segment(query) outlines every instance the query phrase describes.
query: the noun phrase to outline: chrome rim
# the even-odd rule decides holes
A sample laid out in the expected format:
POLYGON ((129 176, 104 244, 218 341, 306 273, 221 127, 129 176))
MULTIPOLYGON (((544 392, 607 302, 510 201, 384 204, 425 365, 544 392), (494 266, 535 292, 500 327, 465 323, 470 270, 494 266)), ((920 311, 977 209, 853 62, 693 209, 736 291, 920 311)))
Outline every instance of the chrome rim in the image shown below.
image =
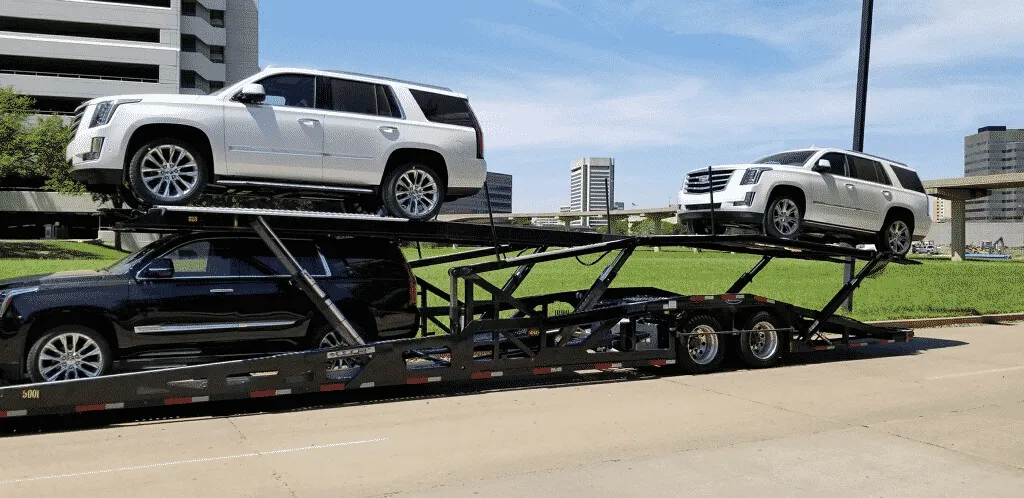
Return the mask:
POLYGON ((784 198, 777 201, 773 206, 771 217, 772 224, 777 232, 785 236, 792 235, 796 232, 799 225, 799 210, 795 202, 788 198, 784 198))
POLYGON ((406 215, 414 217, 422 216, 430 213, 439 202, 439 190, 437 184, 428 172, 415 168, 404 173, 398 178, 395 189, 396 202, 406 215))
POLYGON ((77 333, 65 333, 56 336, 46 343, 41 350, 37 362, 38 371, 45 381, 65 380, 96 377, 100 375, 104 361, 103 354, 98 344, 88 336, 77 333))
POLYGON ((761 360, 765 360, 769 359, 775 355, 779 344, 777 332, 773 329, 777 328, 772 323, 765 321, 760 321, 752 327, 753 332, 748 332, 749 343, 749 347, 754 357, 761 360))
POLYGON ((909 249, 911 242, 911 236, 909 226, 901 220, 897 220, 890 224, 887 233, 887 237, 890 250, 898 255, 904 253, 909 249))
POLYGON ((190 194, 197 188, 199 181, 199 167, 193 155, 183 148, 175 145, 162 145, 151 149, 144 157, 140 166, 140 173, 143 184, 150 193, 158 198, 168 200, 174 200, 182 198, 190 194))
POLYGON ((327 334, 324 337, 320 342, 319 347, 321 349, 334 348, 341 347, 342 343, 340 339, 334 331, 332 331, 327 334))
POLYGON ((691 359, 698 365, 705 365, 710 363, 717 355, 719 347, 718 335, 713 327, 706 325, 700 325, 692 330, 687 342, 688 353, 691 359))

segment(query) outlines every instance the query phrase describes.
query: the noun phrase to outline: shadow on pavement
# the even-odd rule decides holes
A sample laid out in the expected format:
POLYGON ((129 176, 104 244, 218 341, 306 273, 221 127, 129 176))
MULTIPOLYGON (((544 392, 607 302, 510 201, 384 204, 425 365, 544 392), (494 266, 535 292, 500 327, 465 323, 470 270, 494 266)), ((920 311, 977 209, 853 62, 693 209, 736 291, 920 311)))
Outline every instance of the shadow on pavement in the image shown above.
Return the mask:
MULTIPOLYGON (((390 403, 526 389, 573 387, 665 377, 677 375, 664 369, 623 370, 600 373, 554 376, 543 378, 501 379, 482 384, 477 380, 444 384, 384 387, 374 389, 332 393, 320 393, 257 399, 212 402, 204 404, 158 407, 5 420, 0 425, 0 438, 106 428, 114 426, 171 423, 193 419, 237 417, 274 413, 297 412, 373 404, 390 403)), ((786 358, 778 367, 851 361, 879 358, 916 355, 926 351, 966 345, 963 341, 917 337, 910 342, 822 352, 795 354, 786 358)), ((745 368, 737 360, 726 362, 722 371, 739 371, 745 368)))

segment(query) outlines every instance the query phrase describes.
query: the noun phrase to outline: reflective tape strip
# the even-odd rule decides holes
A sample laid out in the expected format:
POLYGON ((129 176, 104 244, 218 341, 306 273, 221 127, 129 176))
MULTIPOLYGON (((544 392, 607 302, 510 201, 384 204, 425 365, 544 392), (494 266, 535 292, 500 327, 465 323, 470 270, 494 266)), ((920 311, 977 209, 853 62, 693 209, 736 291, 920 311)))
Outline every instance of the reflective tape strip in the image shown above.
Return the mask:
POLYGON ((701 302, 705 300, 705 297, 703 296, 692 296, 688 299, 691 301, 696 302, 701 302))
POLYGON ((836 349, 835 348, 834 344, 829 346, 817 346, 813 349, 816 351, 820 351, 836 349))
POLYGON ((326 384, 321 386, 320 389, 321 392, 336 391, 340 391, 345 389, 346 385, 338 383, 336 384, 326 384))
POLYGON ((25 416, 27 415, 27 410, 11 410, 9 411, 0 411, 0 418, 9 418, 25 416))
POLYGON ((735 301, 742 300, 744 299, 744 295, 738 294, 724 294, 723 296, 722 294, 722 299, 728 301, 735 301))
POLYGON ((867 343, 850 343, 849 346, 850 348, 859 347, 867 345, 867 343))
POLYGON ((124 403, 122 402, 120 403, 97 404, 85 405, 80 405, 76 406, 75 411, 81 413, 81 412, 98 411, 114 409, 124 409, 124 403))
POLYGON ((562 367, 543 367, 539 368, 534 368, 532 372, 536 375, 542 375, 560 372, 562 372, 562 367))
POLYGON ((367 383, 363 383, 358 387, 363 388, 371 388, 375 387, 375 382, 365 382, 367 383))
POLYGON ((769 299, 759 296, 754 296, 754 300, 759 302, 766 303, 774 304, 776 302, 773 300, 769 299))
POLYGON ((291 394, 292 390, 290 389, 284 389, 280 390, 268 390, 254 391, 250 393, 250 398, 256 398, 271 397, 281 395, 286 395, 291 394))
POLYGON ((438 376, 433 377, 412 377, 407 379, 407 384, 423 384, 433 382, 438 382, 442 380, 442 377, 438 376))
POLYGON ((489 372, 491 371, 483 371, 481 372, 474 372, 470 375, 472 379, 486 379, 504 376, 502 371, 489 372))
POLYGON ((163 401, 165 405, 178 405, 195 403, 206 402, 210 400, 209 396, 200 396, 196 397, 183 397, 167 398, 163 401))
POLYGON ((672 309, 677 309, 678 305, 677 301, 669 301, 663 305, 663 309, 667 310, 672 309))
POLYGON ((615 368, 620 368, 622 367, 622 363, 605 363, 603 364, 595 364, 595 369, 599 370, 603 370, 615 368))
POLYGON ((669 360, 651 360, 650 363, 653 366, 662 366, 671 365, 676 363, 676 360, 672 359, 667 359, 669 360))

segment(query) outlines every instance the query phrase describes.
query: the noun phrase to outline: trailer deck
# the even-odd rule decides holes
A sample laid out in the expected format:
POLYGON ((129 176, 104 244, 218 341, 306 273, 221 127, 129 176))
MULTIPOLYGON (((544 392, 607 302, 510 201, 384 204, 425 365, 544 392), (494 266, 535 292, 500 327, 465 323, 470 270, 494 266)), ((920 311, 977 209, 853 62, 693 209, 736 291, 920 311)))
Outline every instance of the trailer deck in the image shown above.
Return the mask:
POLYGON ((717 363, 695 361, 694 351, 708 353, 713 342, 718 363, 730 345, 758 336, 775 336, 776 348, 768 359, 750 366, 770 366, 784 353, 846 348, 912 340, 912 330, 871 325, 835 315, 840 305, 864 280, 889 264, 920 264, 879 252, 800 241, 784 241, 758 236, 674 235, 630 237, 523 227, 436 222, 418 222, 359 215, 250 209, 157 207, 143 213, 111 212, 120 219, 115 229, 130 232, 166 232, 242 230, 255 232, 283 263, 297 285, 346 342, 337 348, 301 351, 258 358, 40 384, 0 387, 0 418, 95 411, 370 388, 395 385, 555 375, 584 370, 674 366, 692 374, 715 370, 717 363), (409 262, 413 268, 450 264, 448 290, 419 279, 421 321, 419 338, 367 343, 282 244, 279 237, 313 232, 338 236, 380 237, 409 242, 435 242, 488 247, 409 262), (654 288, 612 288, 615 278, 637 248, 673 246, 761 255, 761 259, 722 294, 685 296, 654 288), (742 291, 772 260, 785 258, 843 263, 849 257, 865 263, 821 310, 806 309, 742 291), (520 296, 515 293, 538 264, 599 253, 602 257, 615 254, 590 288, 542 295, 520 296), (490 272, 515 268, 501 286, 484 277, 490 272), (754 328, 745 328, 752 317, 769 316, 754 328), (430 301, 440 299, 446 306, 428 306, 430 301), (467 264, 484 256, 495 258, 467 264))

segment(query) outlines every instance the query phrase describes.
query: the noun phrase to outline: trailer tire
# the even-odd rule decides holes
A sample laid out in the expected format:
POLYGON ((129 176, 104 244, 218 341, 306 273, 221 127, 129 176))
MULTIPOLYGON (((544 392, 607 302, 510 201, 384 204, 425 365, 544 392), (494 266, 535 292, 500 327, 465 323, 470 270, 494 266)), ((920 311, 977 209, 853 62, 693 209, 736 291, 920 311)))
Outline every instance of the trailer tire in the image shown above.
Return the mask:
POLYGON ((679 328, 679 333, 684 334, 679 336, 677 356, 679 368, 685 373, 692 374, 710 373, 718 369, 724 358, 725 349, 724 344, 724 338, 719 333, 722 329, 718 321, 710 315, 700 314, 689 317, 679 328))
POLYGON ((789 344, 786 338, 786 333, 780 333, 769 329, 779 329, 787 326, 782 320, 768 312, 762 311, 757 313, 748 320, 744 326, 744 330, 764 330, 757 333, 752 332, 742 333, 739 338, 737 350, 741 359, 746 366, 753 368, 764 368, 776 365, 789 344))

